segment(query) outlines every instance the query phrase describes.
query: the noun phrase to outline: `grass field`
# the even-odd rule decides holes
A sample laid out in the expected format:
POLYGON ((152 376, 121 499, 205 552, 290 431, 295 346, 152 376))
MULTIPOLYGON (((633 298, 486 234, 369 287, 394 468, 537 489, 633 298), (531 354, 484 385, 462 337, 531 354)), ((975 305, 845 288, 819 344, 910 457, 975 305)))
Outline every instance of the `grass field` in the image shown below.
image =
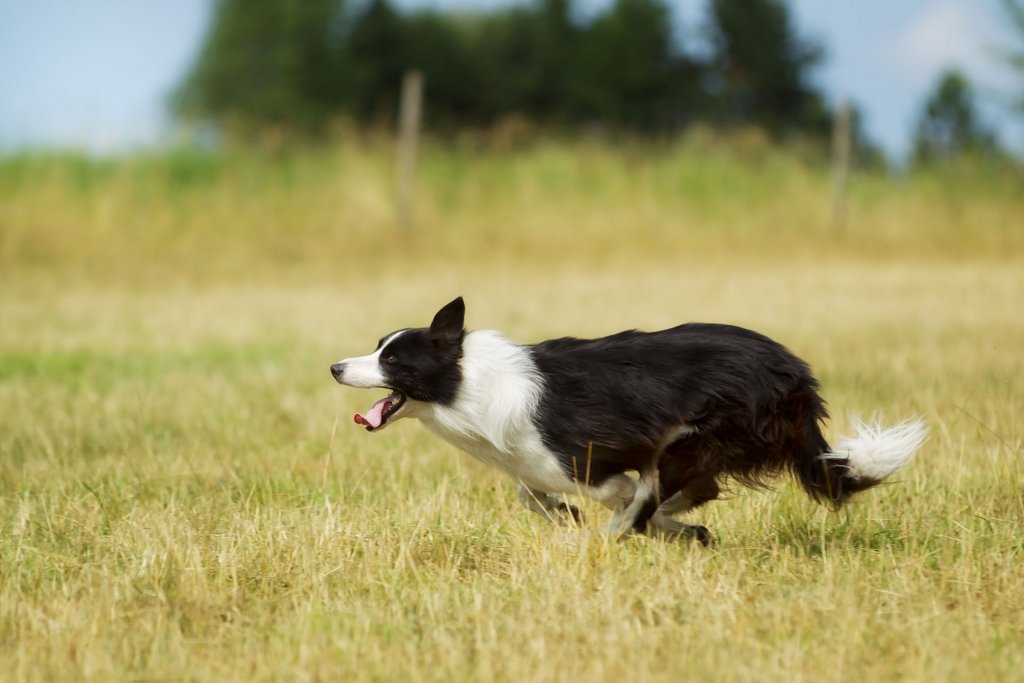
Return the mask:
MULTIPOLYGON (((725 148, 695 140, 658 149, 548 143, 513 152, 425 149, 418 222, 412 238, 396 234, 391 211, 389 157, 377 142, 292 153, 169 154, 112 161, 33 156, 0 161, 0 676, 9 680, 729 681, 1022 680, 1024 661, 1024 175, 1004 169, 967 168, 913 178, 855 177, 846 232, 838 235, 829 222, 829 179, 822 167, 750 141, 725 148), (374 436, 351 424, 351 415, 381 394, 337 387, 327 373, 330 361, 369 351, 382 332, 421 323, 456 294, 466 295, 470 328, 495 327, 522 341, 707 320, 743 324, 776 337, 814 365, 835 418, 828 435, 844 433, 853 415, 877 412, 887 421, 922 414, 933 434, 909 469, 837 514, 815 506, 788 480, 768 494, 739 490, 693 515, 720 539, 712 548, 559 530, 518 507, 513 484, 406 421, 374 436)), ((598 528, 607 515, 588 503, 587 526, 598 528)))

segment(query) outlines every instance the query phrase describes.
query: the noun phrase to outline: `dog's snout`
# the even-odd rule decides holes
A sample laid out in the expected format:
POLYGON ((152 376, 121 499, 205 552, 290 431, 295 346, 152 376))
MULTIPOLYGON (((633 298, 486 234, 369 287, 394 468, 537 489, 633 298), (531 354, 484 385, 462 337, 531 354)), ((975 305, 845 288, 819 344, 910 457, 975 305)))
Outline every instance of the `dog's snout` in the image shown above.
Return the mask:
POLYGON ((331 365, 331 373, 337 382, 341 382, 344 371, 346 364, 339 362, 331 365))

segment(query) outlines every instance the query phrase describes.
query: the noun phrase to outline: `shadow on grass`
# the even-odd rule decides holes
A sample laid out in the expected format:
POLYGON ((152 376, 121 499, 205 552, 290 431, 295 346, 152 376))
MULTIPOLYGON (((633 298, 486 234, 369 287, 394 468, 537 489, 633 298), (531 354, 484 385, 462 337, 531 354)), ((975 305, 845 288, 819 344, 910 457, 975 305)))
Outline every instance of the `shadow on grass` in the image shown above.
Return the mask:
POLYGON ((790 548, 795 554, 808 557, 821 557, 829 551, 846 550, 888 551, 901 552, 906 549, 908 540, 897 524, 881 522, 868 527, 860 523, 829 520, 826 524, 811 519, 803 520, 784 520, 777 528, 772 546, 790 548))

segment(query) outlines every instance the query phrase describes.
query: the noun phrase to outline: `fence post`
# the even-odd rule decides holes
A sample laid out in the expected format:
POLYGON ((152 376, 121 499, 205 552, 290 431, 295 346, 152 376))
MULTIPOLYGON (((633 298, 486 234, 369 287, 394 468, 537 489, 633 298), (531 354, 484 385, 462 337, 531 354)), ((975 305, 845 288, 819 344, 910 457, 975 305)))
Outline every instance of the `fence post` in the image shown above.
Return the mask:
POLYGON ((396 174, 396 199, 398 223, 401 231, 412 232, 414 221, 415 175, 417 149, 422 112, 423 76, 417 69, 405 72, 402 83, 399 116, 399 133, 396 174))
POLYGON ((840 102, 835 114, 832 143, 833 179, 833 224, 837 233, 841 235, 846 232, 847 204, 847 197, 850 169, 852 138, 852 107, 849 101, 845 99, 840 102))

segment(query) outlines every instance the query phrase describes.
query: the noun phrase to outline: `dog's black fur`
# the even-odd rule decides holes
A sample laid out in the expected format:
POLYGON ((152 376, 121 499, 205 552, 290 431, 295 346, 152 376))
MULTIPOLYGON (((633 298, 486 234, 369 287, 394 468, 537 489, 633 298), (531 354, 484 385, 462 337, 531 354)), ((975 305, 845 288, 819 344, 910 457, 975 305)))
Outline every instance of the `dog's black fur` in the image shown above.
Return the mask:
POLYGON ((753 487, 763 485, 766 477, 790 468, 813 498, 838 505, 871 483, 847 480, 843 460, 822 460, 818 457, 830 449, 818 424, 828 417, 817 383, 806 363, 769 338, 750 330, 728 325, 692 323, 653 333, 629 331, 593 340, 566 338, 542 342, 531 347, 532 355, 546 382, 539 413, 540 430, 547 446, 561 457, 565 471, 576 479, 599 485, 609 476, 642 467, 650 457, 657 457, 661 500, 681 491, 702 503, 717 496, 719 481, 728 476, 753 487), (663 446, 660 456, 656 456, 667 425, 690 425, 693 431, 663 446))

